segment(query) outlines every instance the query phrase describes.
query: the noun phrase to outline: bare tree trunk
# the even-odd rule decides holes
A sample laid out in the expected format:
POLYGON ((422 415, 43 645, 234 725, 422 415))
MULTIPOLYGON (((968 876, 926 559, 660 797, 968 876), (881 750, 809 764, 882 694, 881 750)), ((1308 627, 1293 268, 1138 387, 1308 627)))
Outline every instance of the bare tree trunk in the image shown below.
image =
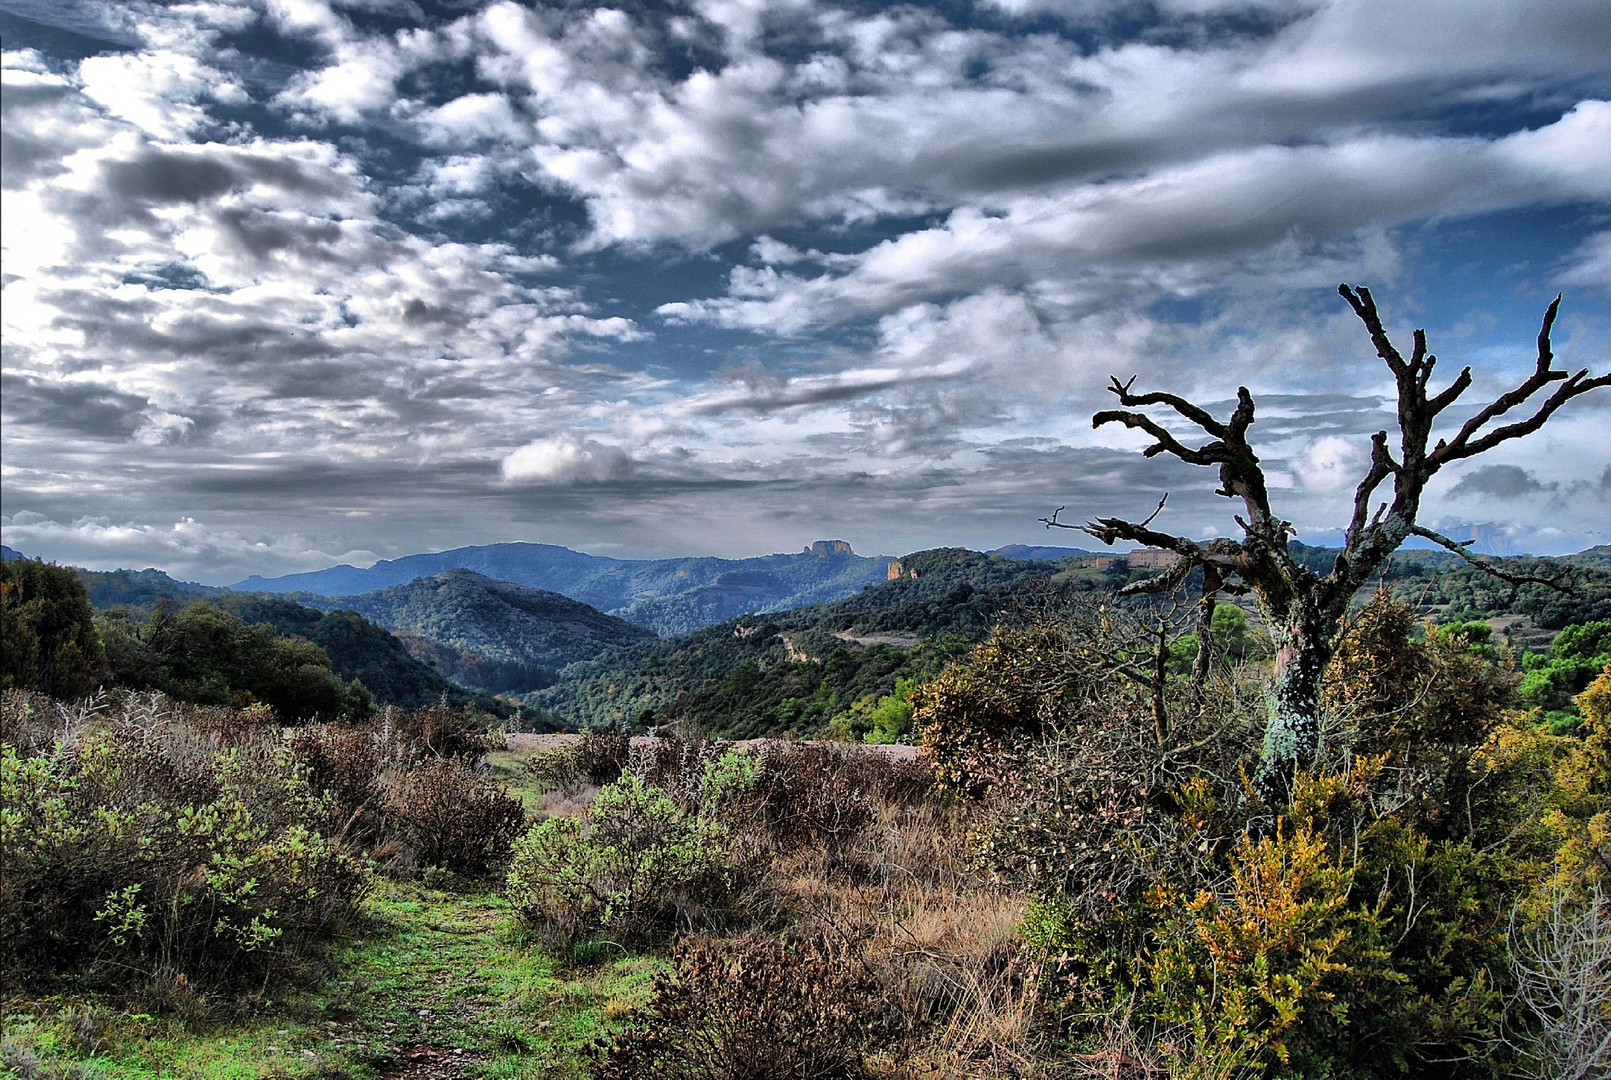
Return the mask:
POLYGON ((1155 636, 1152 671, 1152 690, 1151 701, 1155 736, 1160 746, 1167 744, 1168 734, 1167 695, 1168 687, 1167 666, 1170 653, 1169 644, 1169 627, 1167 621, 1160 619, 1154 631, 1155 636))
POLYGON ((1245 538, 1200 542, 1151 528, 1165 501, 1143 522, 1104 517, 1079 526, 1044 517, 1046 526, 1079 529, 1109 545, 1120 539, 1170 550, 1182 558, 1152 579, 1127 586, 1124 592, 1169 592, 1180 587, 1194 567, 1204 568, 1204 591, 1198 614, 1199 655, 1193 670, 1194 693, 1200 693, 1209 665, 1216 592, 1254 593, 1280 637, 1276 676, 1257 780, 1263 797, 1276 804, 1286 801, 1294 772, 1312 766, 1321 748, 1319 706, 1321 681, 1350 598, 1411 534, 1432 540, 1513 584, 1527 579, 1565 590, 1560 580, 1510 575, 1468 555, 1466 546, 1416 524, 1425 485, 1444 466, 1471 458, 1538 430, 1567 401, 1611 384, 1611 376, 1555 369, 1550 337, 1561 297, 1548 306, 1537 341, 1537 364, 1530 375, 1472 415, 1450 436, 1431 441, 1435 421, 1474 384, 1468 367, 1440 392, 1429 391, 1437 358, 1428 351, 1424 330, 1414 332, 1412 353, 1406 360, 1389 339, 1368 289, 1338 288, 1363 324, 1397 384, 1399 438, 1396 458, 1385 429, 1372 436, 1369 467, 1357 487, 1342 550, 1324 577, 1295 561, 1287 547, 1294 528, 1273 513, 1263 468, 1247 437, 1255 418, 1254 400, 1245 386, 1238 389, 1237 404, 1226 421, 1176 394, 1133 391, 1135 378, 1109 386, 1123 408, 1095 413, 1093 427, 1116 422, 1154 438, 1144 456, 1167 454, 1189 464, 1219 468, 1219 496, 1241 500, 1246 515, 1236 517, 1245 538), (1202 445, 1189 446, 1141 409, 1164 406, 1209 437, 1202 445), (1501 418, 1531 401, 1531 414, 1502 424, 1501 418), (1378 500, 1378 490, 1391 482, 1391 499, 1378 500))
POLYGON ((1268 701, 1266 726, 1259 767, 1254 781, 1262 796, 1273 803, 1285 802, 1294 773, 1311 766, 1321 749, 1320 700, 1322 678, 1335 650, 1333 639, 1338 623, 1313 605, 1304 603, 1295 606, 1279 633, 1274 682, 1268 701))

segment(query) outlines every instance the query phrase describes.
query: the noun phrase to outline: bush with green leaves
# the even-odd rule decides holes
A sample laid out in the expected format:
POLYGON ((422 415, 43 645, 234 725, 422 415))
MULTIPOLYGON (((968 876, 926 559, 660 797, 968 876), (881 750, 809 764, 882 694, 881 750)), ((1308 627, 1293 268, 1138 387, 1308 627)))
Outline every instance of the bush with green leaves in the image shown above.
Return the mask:
POLYGON ((1158 927, 1155 949, 1142 960, 1148 979, 1141 989, 1142 1005, 1171 1036, 1164 1039, 1164 1052, 1182 1072, 1211 1061, 1230 1073, 1240 1069, 1317 1078, 1346 1072, 1361 1043, 1361 1004, 1405 982, 1391 967, 1390 923, 1382 907, 1357 904, 1352 897, 1356 869, 1310 828, 1282 824, 1272 836, 1242 835, 1229 859, 1230 878, 1220 890, 1201 889, 1191 897, 1160 891, 1147 901, 1165 914, 1158 927))
POLYGON ((1072 1037, 1094 1038, 1119 1015, 1151 1048, 1153 1066, 1179 1074, 1290 1077, 1478 1076, 1506 1066, 1500 1035, 1526 1023, 1509 1004, 1505 927, 1511 911, 1532 912, 1539 896, 1598 887, 1611 860, 1611 756, 1597 721, 1604 703, 1593 686, 1582 696, 1586 735, 1565 737, 1538 727, 1513 708, 1516 680, 1507 656, 1470 627, 1429 628, 1420 640, 1414 612, 1382 595, 1350 619, 1325 680, 1329 746, 1315 770, 1295 777, 1288 803, 1268 806, 1247 781, 1256 760, 1262 704, 1257 671, 1233 672, 1199 689, 1174 682, 1165 726, 1153 723, 1139 682, 1105 677, 1103 650, 1088 647, 1125 617, 1120 609, 1078 612, 1070 622, 1003 630, 920 692, 916 719, 945 785, 979 801, 975 851, 998 871, 1025 884, 1037 896, 1024 930, 1040 961, 1046 999, 1072 1037))
MULTIPOLYGON (((1234 604, 1222 602, 1215 606, 1210 627, 1210 636, 1217 655, 1232 665, 1267 658, 1272 654, 1268 634, 1255 626, 1240 607, 1234 604)), ((1189 670, 1197 656, 1199 641, 1196 632, 1182 635, 1172 644, 1172 662, 1181 671, 1189 670)))
POLYGON ((269 624, 248 625, 234 614, 200 600, 176 612, 160 604, 146 624, 106 616, 99 623, 106 641, 108 663, 115 684, 135 689, 159 691, 172 698, 206 705, 241 707, 257 702, 267 704, 287 723, 342 717, 363 720, 373 709, 370 693, 356 679, 344 684, 334 673, 328 655, 318 646, 304 639, 279 636, 269 624))
POLYGON ((0 833, 0 935, 7 949, 7 976, 30 980, 79 971, 108 981, 191 986, 204 991, 295 968, 294 961, 353 915, 377 863, 387 872, 410 874, 433 867, 470 877, 502 872, 513 840, 525 824, 521 802, 479 771, 487 743, 465 710, 434 706, 407 713, 390 710, 365 725, 285 728, 265 705, 242 709, 174 702, 157 694, 118 693, 69 705, 35 694, 7 690, 0 711, 4 764, 0 833))
POLYGON ((1545 720, 1560 733, 1570 733, 1580 722, 1580 714, 1572 702, 1611 661, 1611 619, 1565 627, 1555 638, 1548 654, 1530 654, 1523 658, 1523 677, 1520 689, 1521 698, 1527 705, 1542 710, 1545 720))
MULTIPOLYGON (((321 834, 327 810, 295 765, 289 748, 276 729, 241 723, 230 740, 165 715, 160 698, 130 697, 114 708, 67 714, 53 746, 27 757, 7 742, 0 758, 0 858, 6 870, 0 890, 0 935, 8 944, 7 978, 20 980, 78 970, 116 981, 181 977, 199 989, 256 979, 326 937, 354 913, 369 881, 364 863, 321 834)), ((8 695, 6 709, 35 708, 39 702, 8 695)), ((10 719, 6 729, 24 728, 26 720, 10 719)))
POLYGON ((549 817, 516 841, 506 885, 510 899, 524 921, 550 939, 569 942, 605 936, 620 943, 652 941, 678 929, 715 925, 742 907, 760 869, 739 838, 714 817, 681 808, 669 794, 629 773, 604 788, 581 815, 549 817))

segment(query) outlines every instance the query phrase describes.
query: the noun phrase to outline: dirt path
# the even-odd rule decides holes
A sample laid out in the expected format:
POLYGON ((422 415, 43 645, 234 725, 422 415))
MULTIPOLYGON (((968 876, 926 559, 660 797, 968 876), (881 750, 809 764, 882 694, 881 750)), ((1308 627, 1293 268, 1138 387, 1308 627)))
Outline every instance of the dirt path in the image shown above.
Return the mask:
POLYGON ((416 1044, 403 1050, 393 1064, 382 1069, 378 1075, 378 1080, 453 1080, 464 1075, 467 1064, 481 1060, 479 1055, 466 1055, 462 1048, 416 1044))
MULTIPOLYGON (((581 737, 574 734, 554 734, 512 733, 506 736, 510 750, 520 753, 534 753, 558 748, 581 737)), ((914 760, 922 754, 920 748, 908 745, 883 745, 837 742, 819 742, 807 740, 807 745, 825 745, 853 752, 873 753, 892 760, 914 760)), ((756 739, 738 741, 732 745, 747 747, 760 747, 786 742, 791 740, 756 739)), ((633 736, 631 740, 633 746, 651 746, 657 739, 652 736, 633 736)))

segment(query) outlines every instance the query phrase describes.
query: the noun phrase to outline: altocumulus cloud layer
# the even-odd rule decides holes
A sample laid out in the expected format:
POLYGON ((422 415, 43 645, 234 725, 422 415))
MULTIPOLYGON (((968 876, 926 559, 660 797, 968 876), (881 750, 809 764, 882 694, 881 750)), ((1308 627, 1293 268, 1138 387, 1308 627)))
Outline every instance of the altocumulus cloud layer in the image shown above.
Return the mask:
MULTIPOLYGON (((1529 367, 1538 318, 1556 290, 1567 294, 1556 347, 1566 365, 1604 367, 1611 330, 1611 8, 1596 1, 997 0, 972 7, 723 0, 650 6, 358 0, 201 0, 180 4, 0 0, 4 38, 4 538, 20 550, 92 565, 154 565, 211 581, 491 540, 534 539, 610 553, 760 553, 840 534, 864 550, 1045 541, 1033 519, 1062 503, 1074 514, 1145 513, 1169 489, 1168 526, 1203 536, 1235 528, 1205 473, 1138 453, 1134 437, 1088 424, 1112 372, 1223 405, 1246 383, 1261 403, 1256 433, 1282 510, 1311 541, 1332 537, 1373 430, 1391 423, 1388 380, 1333 290, 1340 280, 1372 285, 1397 333, 1424 324, 1448 368, 1476 367, 1472 406, 1529 367)), ((1578 401, 1538 436, 1442 480, 1427 517, 1454 531, 1489 523, 1514 550, 1567 550, 1611 539, 1611 401, 1578 401)))

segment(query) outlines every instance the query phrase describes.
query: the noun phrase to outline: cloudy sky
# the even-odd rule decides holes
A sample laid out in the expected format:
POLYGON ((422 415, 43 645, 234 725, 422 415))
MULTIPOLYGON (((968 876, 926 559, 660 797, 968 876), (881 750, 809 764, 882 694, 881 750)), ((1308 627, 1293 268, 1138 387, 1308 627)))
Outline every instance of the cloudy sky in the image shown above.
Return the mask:
MULTIPOLYGON (((1395 334, 1424 325, 1448 372, 1475 367, 1467 415, 1530 367, 1543 308, 1565 292, 1556 350, 1568 367, 1611 365, 1611 6, 1600 0, 1005 0, 911 4, 706 0, 661 5, 388 0, 3 0, 3 538, 12 548, 92 566, 148 566, 211 582, 498 540, 542 540, 607 555, 760 554, 837 536, 866 553, 1084 540, 1037 525, 1043 513, 1144 515, 1169 490, 1162 526, 1203 537, 1236 529, 1207 472, 1138 453, 1141 437, 1089 424, 1111 373, 1223 408, 1244 383, 1261 405, 1254 431, 1282 512, 1310 542, 1333 540, 1372 431, 1393 423, 1389 380, 1335 286, 1371 285, 1395 334)), ((1517 550, 1565 551, 1611 540, 1611 392, 1576 401, 1541 433, 1440 477, 1423 520, 1517 550)))

